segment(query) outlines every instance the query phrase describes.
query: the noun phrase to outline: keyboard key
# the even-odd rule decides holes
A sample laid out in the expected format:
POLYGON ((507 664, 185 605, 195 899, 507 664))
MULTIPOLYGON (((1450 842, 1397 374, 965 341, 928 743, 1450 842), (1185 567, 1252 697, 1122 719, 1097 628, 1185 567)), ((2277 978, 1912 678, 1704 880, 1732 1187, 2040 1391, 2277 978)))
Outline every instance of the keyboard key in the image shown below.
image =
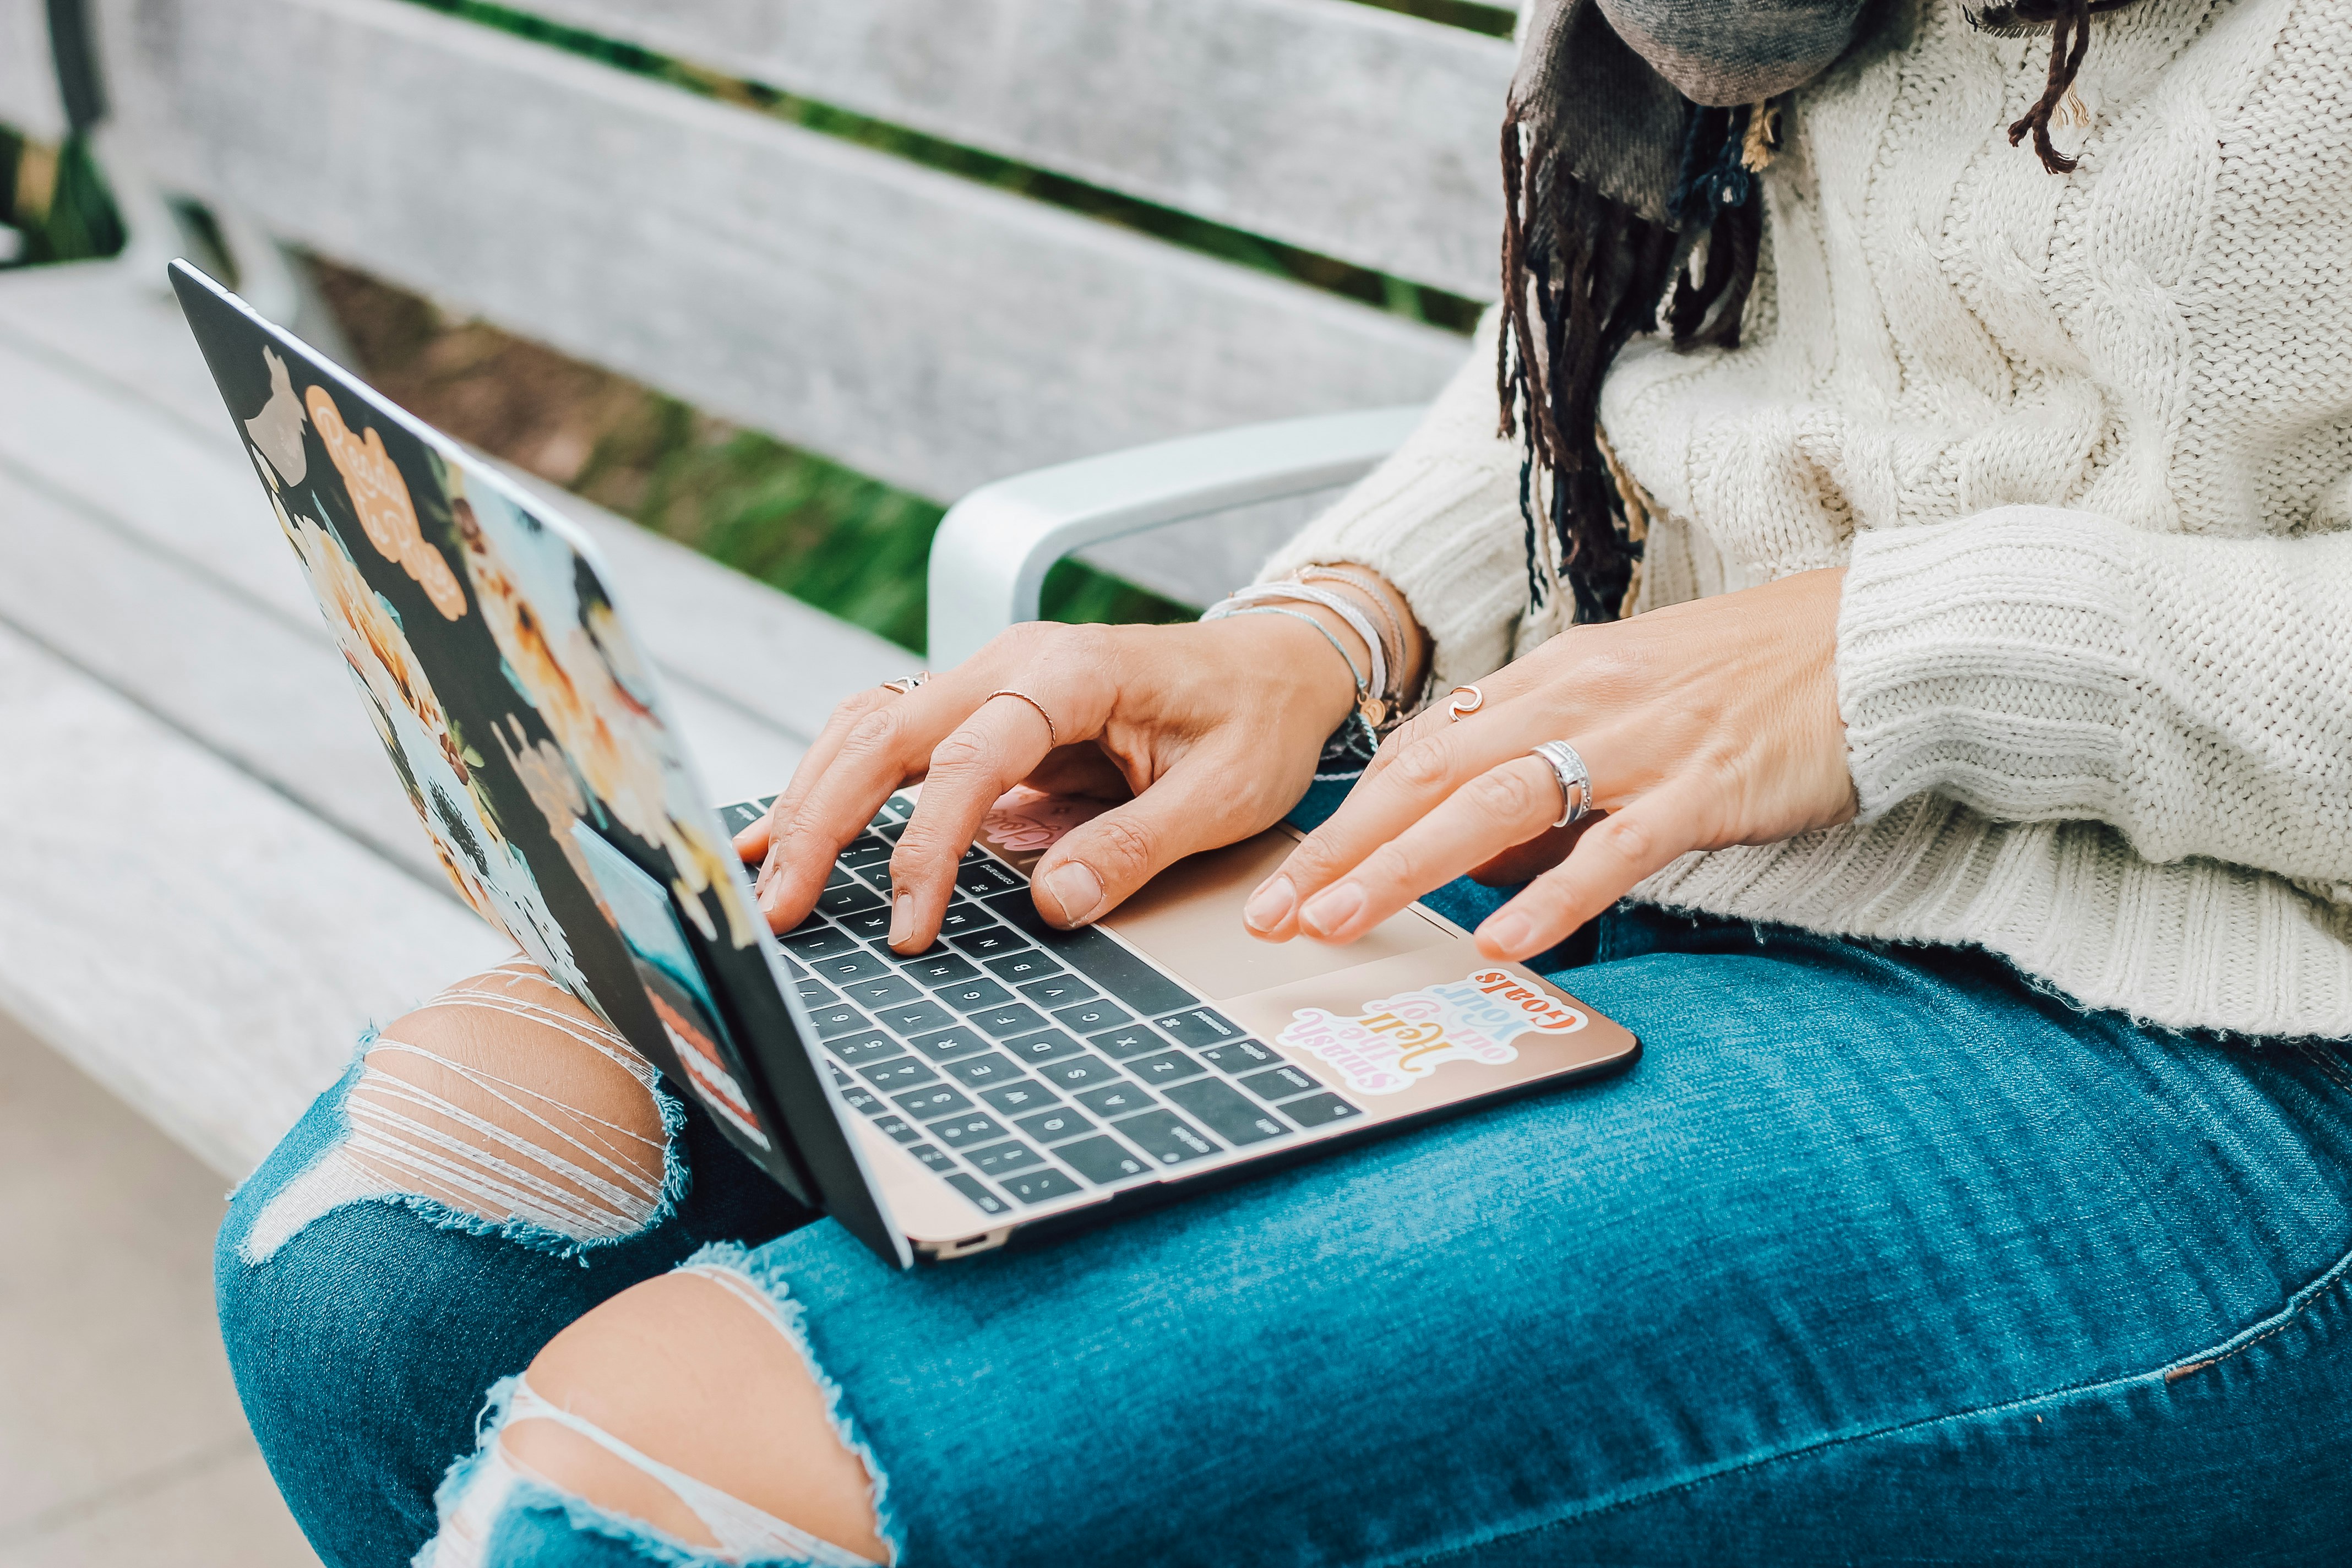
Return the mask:
POLYGON ((945 938, 949 945, 968 957, 980 961, 1027 949, 1030 945, 1026 939, 1009 927, 991 925, 945 938))
POLYGON ((810 1016, 821 1040, 841 1036, 860 1033, 871 1028, 871 1021, 863 1014, 845 1004, 837 1003, 827 1007, 813 1010, 810 1016))
POLYGON ((1096 1185, 1107 1185, 1148 1173, 1150 1167, 1139 1156, 1108 1136, 1099 1136, 1063 1145, 1055 1150, 1055 1156, 1096 1185))
POLYGON ((866 1065, 857 1070, 870 1083, 887 1092, 910 1088, 937 1080, 939 1075, 929 1065, 913 1057, 902 1057, 866 1065))
POLYGON ((920 994, 913 982, 898 974, 886 974, 875 978, 856 982, 845 988, 845 996, 862 1006, 876 1011, 896 1004, 919 1000, 920 994))
POLYGON ((843 929, 870 947, 885 943, 888 931, 890 918, 887 908, 876 908, 852 913, 842 918, 841 924, 843 929))
POLYGON ((987 903, 1000 920, 1028 935, 1032 941, 1139 1016, 1149 1017, 1198 1005, 1201 1000, 1103 931, 1090 927, 1068 932, 1046 925, 1025 891, 988 899, 987 903))
POLYGON ((1020 1068, 1008 1058, 993 1051, 985 1055, 952 1062, 946 1067, 947 1074, 971 1087, 980 1089, 1022 1080, 1024 1076, 1020 1068))
POLYGON ((1097 998, 1099 993, 1079 976, 1063 973, 1017 984, 1015 988, 1033 1005, 1045 1009, 1051 1009, 1097 998))
POLYGON ((794 980, 795 989, 803 1003, 813 1009, 838 1000, 838 995, 823 983, 805 973, 804 968, 793 960, 795 968, 803 971, 794 980))
POLYGON ((868 823, 868 832, 877 832, 883 827, 904 819, 906 813, 902 810, 895 809, 892 803, 887 802, 877 810, 868 823))
POLYGON ((906 1047, 897 1039, 879 1032, 830 1042, 827 1047, 845 1063, 854 1066, 901 1054, 906 1047))
POLYGON ((965 933, 995 926, 999 923, 984 907, 967 900, 958 900, 951 902, 942 914, 940 931, 940 937, 965 933))
POLYGON ((1180 1082, 1203 1074, 1206 1070, 1201 1064, 1179 1049, 1139 1058, 1124 1064, 1127 1071, 1139 1080, 1154 1086, 1180 1082))
POLYGON ((973 979, 979 972, 968 960, 951 952, 940 951, 900 960, 904 972, 927 986, 937 987, 973 979))
POLYGON ((1048 956, 1034 948, 1024 947, 1021 950, 986 960, 985 967, 1006 983, 1016 985, 1061 972, 1062 966, 1048 956))
POLYGON ((964 1157, 974 1168, 990 1176, 1002 1178, 1004 1173, 1044 1163, 1043 1156, 1017 1140, 1006 1142, 967 1152, 964 1157))
POLYGON ((1115 1084, 1080 1091, 1072 1097, 1098 1117, 1108 1120, 1146 1109, 1153 1104, 1153 1097, 1139 1087, 1129 1084, 1115 1084))
POLYGON ((1050 1145, 1092 1131, 1095 1125, 1087 1117, 1068 1106, 1059 1106, 1017 1118, 1013 1124, 1024 1133, 1043 1144, 1050 1145))
POLYGON ((1012 1205, 1005 1200, 993 1194, 975 1178, 959 1173, 946 1175, 944 1179, 987 1215, 995 1215, 1011 1212, 1012 1205))
POLYGON ((842 1099, 854 1109, 870 1116, 887 1113, 888 1105, 864 1087, 853 1086, 840 1090, 842 1099))
POLYGON ((788 952, 804 963, 850 951, 857 945, 856 939, 837 928, 824 926, 808 930, 797 931, 782 939, 782 945, 788 952))
POLYGON ((919 1131, 898 1116, 887 1115, 877 1119, 875 1125, 887 1135, 904 1145, 918 1141, 922 1135, 919 1131))
POLYGON ((1099 1084, 1121 1081, 1121 1076, 1117 1069, 1097 1057, 1082 1054, 1037 1066, 1036 1070, 1041 1077, 1061 1088, 1073 1090, 1090 1088, 1099 1084))
POLYGON ((908 826, 906 822, 898 820, 887 820, 877 816, 869 825, 869 830, 881 838, 895 845, 900 840, 908 826))
POLYGON ((1197 1054, 1203 1060, 1227 1074, 1238 1076, 1283 1060, 1277 1052, 1255 1039, 1244 1037, 1200 1049, 1197 1054))
POLYGON ((1090 1037, 1088 1044, 1115 1060, 1124 1060, 1168 1049, 1168 1041, 1140 1025, 1129 1028, 1111 1031, 1090 1037))
POLYGON ((1325 1125, 1363 1115, 1360 1110, 1334 1094, 1327 1092, 1307 1098, 1286 1102, 1280 1107, 1284 1115, 1306 1127, 1325 1125))
POLYGON ((938 1141, 953 1149, 979 1146, 1008 1136, 1006 1129, 987 1114, 972 1111, 932 1123, 931 1131, 938 1141))
POLYGON ((887 841, 877 837, 861 835, 836 858, 836 864, 855 869, 879 863, 887 864, 896 847, 887 841))
POLYGON ((906 1004, 880 1008, 877 1014, 877 1022, 901 1035, 910 1037, 949 1027, 954 1025, 955 1017, 936 1003, 924 999, 906 1004))
POLYGON ((972 1109, 972 1101, 955 1088, 942 1082, 891 1097, 899 1107, 918 1121, 929 1121, 972 1109))
POLYGON ((857 869, 856 877, 887 901, 891 894, 892 881, 888 860, 882 859, 870 862, 857 869))
POLYGON ((958 888, 971 898, 979 899, 1013 890, 1026 891, 1026 884, 1017 875, 992 859, 968 860, 960 867, 956 881, 958 888))
POLYGON ((1036 1205, 1080 1191, 1078 1184, 1058 1171, 1046 1168, 1000 1177, 1000 1183, 1007 1193, 1022 1203, 1036 1205))
POLYGON ((1044 1085, 1032 1079, 1024 1078, 1020 1080, 982 1089, 981 1099, 998 1111, 1008 1116, 1029 1112, 1058 1103, 1059 1097, 1044 1085))
POLYGON ((828 1070, 835 1083, 839 1087, 847 1088, 855 1087, 858 1081, 836 1063, 827 1063, 828 1070))
POLYGON ((895 793, 886 800, 883 809, 902 820, 910 816, 915 806, 915 797, 902 793, 895 793))
POLYGON ((855 912, 880 908, 884 901, 874 890, 853 879, 845 879, 843 885, 825 889, 815 902, 817 911, 837 919, 855 912))
POLYGON ((1242 1037, 1244 1032, 1224 1016, 1209 1008, 1197 1008, 1154 1019, 1156 1026, 1183 1046, 1205 1047, 1242 1037))
POLYGON ((971 1023, 996 1039, 1008 1039, 1036 1031, 1046 1026, 1045 1019, 1024 1004, 1008 1003, 995 1007, 971 1013, 971 1023))
POLYGON ((998 1005, 1010 1000, 1010 993, 992 980, 973 979, 933 987, 934 993, 941 1001, 970 1013, 998 1005))
POLYGON ((1166 1100, 1188 1112, 1227 1143, 1242 1146, 1283 1135, 1291 1130, 1285 1121, 1223 1081, 1210 1079, 1173 1085, 1163 1091, 1166 1100))
POLYGON ((917 1143, 908 1147, 907 1152, 932 1171, 943 1173, 956 1169, 952 1156, 929 1143, 917 1143))
POLYGON ((725 829, 731 837, 760 819, 764 814, 764 808, 754 802, 746 801, 730 804, 721 808, 719 814, 725 829))
POLYGON ((1087 1035, 1129 1028, 1136 1024, 1135 1018, 1124 1009, 1113 1004, 1097 999, 1093 1001, 1059 1008, 1054 1012, 1054 1017, 1074 1034, 1087 1035))
POLYGON ((961 1026, 955 1026, 915 1038, 911 1041, 917 1049, 934 1061, 946 1062, 987 1050, 990 1043, 972 1030, 961 1026))
POLYGON ((1217 1152, 1219 1144, 1167 1110, 1152 1110, 1115 1123, 1118 1131, 1161 1165, 1180 1164, 1217 1152))
POLYGON ((862 949, 818 958, 808 962, 813 974, 838 987, 866 979, 878 977, 889 973, 889 967, 882 958, 862 949))
POLYGON ((1004 1048, 1018 1060, 1033 1066, 1059 1059, 1076 1054, 1084 1048, 1077 1040, 1058 1031, 1046 1030, 1040 1033, 1007 1042, 1004 1048))
POLYGON ((1297 1067, 1286 1064, 1238 1079, 1242 1086, 1263 1100, 1278 1101, 1288 1097, 1321 1089, 1320 1083, 1297 1067))

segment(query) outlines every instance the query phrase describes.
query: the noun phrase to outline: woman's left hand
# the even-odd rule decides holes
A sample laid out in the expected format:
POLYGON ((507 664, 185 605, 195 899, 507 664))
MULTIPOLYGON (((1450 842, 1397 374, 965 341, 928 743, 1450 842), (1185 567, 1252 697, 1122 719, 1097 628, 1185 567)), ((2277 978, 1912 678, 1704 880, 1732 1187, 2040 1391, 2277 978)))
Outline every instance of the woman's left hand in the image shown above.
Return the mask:
POLYGON ((1844 572, 1831 568, 1611 623, 1571 628, 1478 684, 1484 705, 1457 722, 1443 700, 1392 735, 1348 800, 1254 893, 1244 916, 1253 933, 1278 942, 1300 933, 1331 944, 1351 942, 1420 896, 1465 873, 1496 884, 1535 879, 1477 930, 1479 950, 1494 960, 1526 959, 1567 937, 1651 874, 1689 850, 1775 841, 1849 820, 1856 806, 1835 686, 1835 629, 1844 572), (1570 742, 1591 771, 1593 816, 1558 830, 1564 793, 1549 764, 1529 749, 1553 739, 1570 742))

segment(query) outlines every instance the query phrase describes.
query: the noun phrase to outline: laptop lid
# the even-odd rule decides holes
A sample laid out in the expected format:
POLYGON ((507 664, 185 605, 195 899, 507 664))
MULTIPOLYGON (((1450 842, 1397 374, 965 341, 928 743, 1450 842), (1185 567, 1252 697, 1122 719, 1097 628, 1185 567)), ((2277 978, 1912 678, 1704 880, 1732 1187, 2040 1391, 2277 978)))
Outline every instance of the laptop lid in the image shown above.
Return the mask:
POLYGON ((731 1142, 797 1198, 833 1215, 882 1257, 906 1268, 913 1261, 810 1042, 815 1038, 736 857, 592 542, 494 469, 318 355, 184 261, 173 262, 170 279, 282 531, 297 555, 386 752, 458 897, 708 1108, 731 1142))

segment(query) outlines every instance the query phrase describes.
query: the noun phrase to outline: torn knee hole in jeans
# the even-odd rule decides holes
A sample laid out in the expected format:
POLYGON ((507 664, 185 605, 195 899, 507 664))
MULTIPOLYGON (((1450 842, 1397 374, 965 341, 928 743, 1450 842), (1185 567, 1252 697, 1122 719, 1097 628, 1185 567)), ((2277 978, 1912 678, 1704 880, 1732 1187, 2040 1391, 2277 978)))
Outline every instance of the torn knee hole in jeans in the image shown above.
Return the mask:
MULTIPOLYGON (((441 1521, 434 1541, 417 1560, 420 1568, 476 1568, 486 1560, 506 1518, 520 1510, 560 1510, 571 1529, 627 1542, 651 1561, 690 1568, 753 1563, 811 1568, 877 1568, 877 1561, 786 1521, 693 1474, 648 1455, 604 1426, 543 1395, 524 1375, 507 1379, 491 1391, 473 1457, 454 1468, 436 1498, 441 1521), (560 1429, 572 1438, 562 1464, 551 1472, 533 1461, 547 1447, 518 1441, 534 1426, 560 1429)), ((722 1245, 704 1248, 673 1273, 705 1279, 754 1311, 788 1343, 817 1387, 834 1436, 864 1472, 873 1537, 887 1563, 901 1556, 885 1504, 887 1486, 877 1459, 848 1422, 839 1390, 816 1365, 798 1303, 786 1298, 781 1280, 764 1279, 745 1248, 722 1245)))
POLYGON ((518 962, 461 982, 362 1045, 362 1059, 341 1087, 342 1138, 270 1198, 238 1249, 246 1263, 259 1264, 310 1223, 339 1208, 372 1201, 404 1202, 450 1227, 492 1233, 565 1255, 636 1235, 667 1215, 684 1176, 670 1144, 682 1112, 658 1087, 656 1072, 620 1037, 526 963, 518 962))

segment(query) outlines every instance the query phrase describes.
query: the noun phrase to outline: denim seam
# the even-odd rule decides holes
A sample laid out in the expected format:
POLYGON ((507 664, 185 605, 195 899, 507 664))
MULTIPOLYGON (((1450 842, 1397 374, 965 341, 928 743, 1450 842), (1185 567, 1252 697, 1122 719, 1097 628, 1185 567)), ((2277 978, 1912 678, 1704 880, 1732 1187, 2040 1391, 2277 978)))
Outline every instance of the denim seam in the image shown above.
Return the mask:
POLYGON ((859 1432, 849 1413, 845 1391, 822 1365, 807 1332, 807 1307, 792 1294, 782 1268, 760 1261, 754 1250, 734 1242, 708 1243, 678 1265, 679 1269, 705 1267, 721 1268, 743 1277, 768 1300, 825 1401, 828 1421, 839 1442, 859 1461, 870 1480, 869 1500, 876 1518, 876 1534, 887 1548, 887 1563, 893 1568, 903 1559, 903 1541, 888 1504, 888 1477, 870 1445, 859 1432))
MULTIPOLYGON (((659 1200, 645 1222, 624 1235, 580 1239, 518 1216, 495 1221, 421 1194, 391 1192, 339 1204, 308 1222, 313 1224, 342 1210, 375 1204, 409 1210, 435 1229, 490 1237, 587 1268, 590 1251, 638 1239, 671 1219, 690 1185, 690 1172, 679 1146, 686 1120, 684 1104, 664 1089, 658 1079, 646 1086, 660 1115, 663 1130, 664 1176, 659 1200)), ((330 1093, 335 1095, 339 1137, 322 1147, 300 1170, 278 1184, 281 1189, 311 1172, 350 1141, 349 1097, 363 1072, 367 1054, 381 1036, 381 1027, 371 1025, 362 1030, 352 1064, 330 1093)), ((263 1267, 269 1259, 248 1257, 241 1239, 237 1256, 249 1267, 263 1267)), ((256 1177, 249 1177, 230 1194, 231 1202, 256 1177)))
POLYGON ((1889 1426, 1822 1438, 1775 1453, 1762 1454, 1703 1468, 1699 1472, 1569 1511, 1528 1527, 1448 1546, 1433 1553, 1395 1560, 1401 1566, 1439 1563, 1506 1542, 1575 1526, 1602 1515, 1658 1500, 1727 1477, 1862 1442, 1874 1441, 1927 1428, 1972 1421, 2082 1395, 2147 1384, 2168 1387, 2186 1376, 2212 1367, 2292 1327, 2315 1302, 2352 1275, 2352 1251, 2347 1251, 2325 1271, 2290 1297, 2282 1309, 2210 1349, 2144 1372, 2061 1385, 1984 1405, 1912 1419, 1889 1426))

